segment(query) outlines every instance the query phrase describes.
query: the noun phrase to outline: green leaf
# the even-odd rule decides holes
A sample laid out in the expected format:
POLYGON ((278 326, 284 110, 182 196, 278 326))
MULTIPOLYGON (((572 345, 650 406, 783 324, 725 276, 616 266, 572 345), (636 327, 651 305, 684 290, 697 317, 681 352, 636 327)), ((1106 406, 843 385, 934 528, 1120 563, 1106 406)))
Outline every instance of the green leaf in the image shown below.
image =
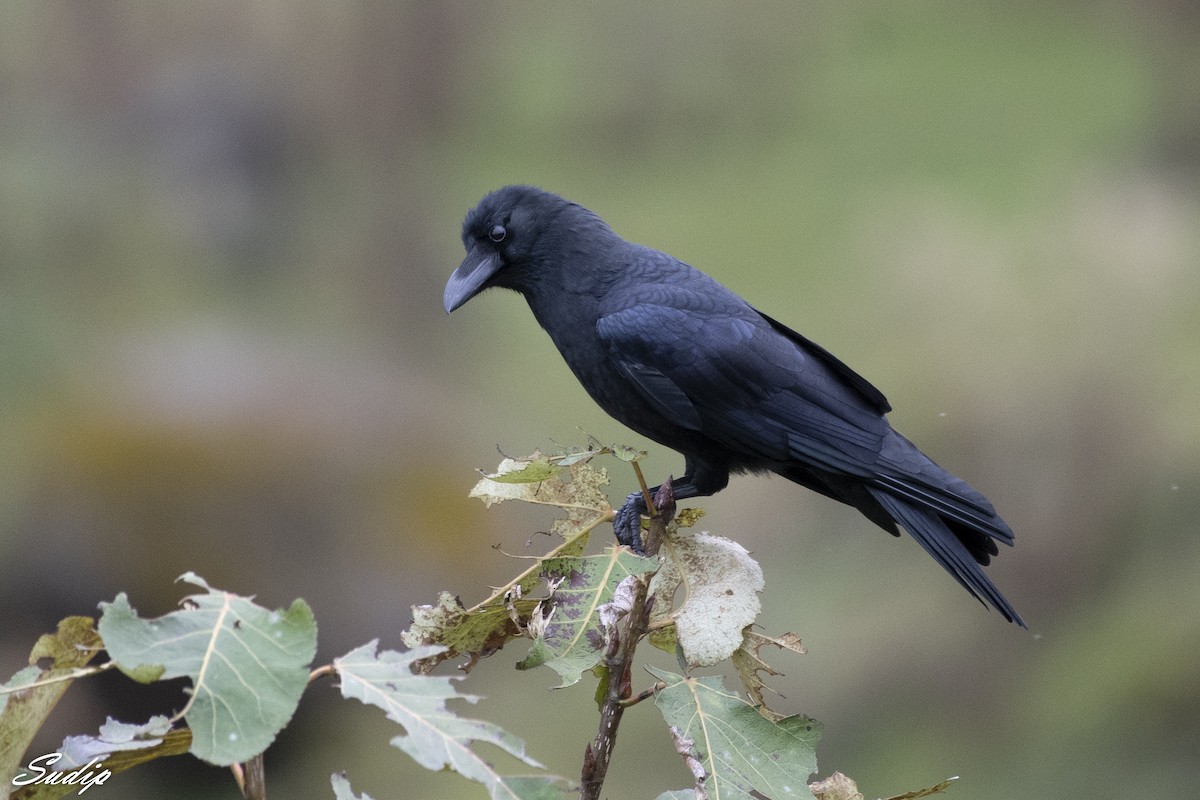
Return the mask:
POLYGON ((515 484, 536 483, 556 477, 564 470, 563 466, 552 463, 549 459, 536 454, 527 461, 516 461, 512 459, 505 459, 495 474, 485 475, 486 479, 492 482, 506 484, 515 484))
POLYGON ((569 452, 553 459, 555 463, 562 467, 568 467, 577 463, 585 462, 602 453, 604 451, 592 449, 583 449, 569 452))
MULTIPOLYGON (((10 781, 17 774, 22 757, 56 700, 36 699, 37 689, 26 689, 21 694, 13 693, 0 694, 0 786, 11 785, 10 781), (8 704, 14 698, 11 709, 8 704)), ((10 680, 0 686, 0 690, 14 690, 34 684, 43 673, 35 666, 28 666, 15 673, 10 680)))
POLYGON ((695 755, 707 775, 705 786, 710 796, 724 798, 781 797, 813 798, 806 781, 816 769, 815 745, 820 736, 820 724, 806 717, 794 716, 773 723, 761 716, 755 708, 724 688, 719 677, 688 678, 668 672, 647 668, 667 686, 656 694, 655 703, 669 726, 678 729, 676 736, 689 738, 694 745, 695 755))
POLYGON ((434 654, 431 647, 419 648, 403 653, 392 651, 377 652, 377 642, 373 641, 333 661, 343 696, 382 708, 391 720, 403 726, 405 733, 392 739, 392 743, 428 770, 450 769, 485 786, 492 798, 546 798, 547 787, 563 786, 563 780, 554 776, 516 777, 500 775, 489 762, 474 752, 472 745, 477 742, 489 743, 529 765, 540 768, 540 764, 526 753, 524 742, 489 722, 459 717, 445 706, 447 700, 460 698, 474 703, 478 697, 457 694, 451 685, 455 678, 412 674, 411 665, 434 654))
POLYGON ((61 620, 55 633, 41 636, 28 656, 30 665, 19 671, 0 688, 0 786, 7 788, 20 767, 24 755, 31 741, 72 681, 73 674, 88 664, 99 650, 101 644, 91 618, 76 616, 61 620), (20 687, 30 687, 17 692, 5 691, 20 687))
POLYGON ((163 679, 186 677, 191 680, 191 697, 182 714, 192 731, 191 753, 205 761, 222 766, 247 760, 263 751, 292 717, 306 684, 316 645, 316 627, 309 605, 298 599, 286 610, 270 611, 241 596, 213 589, 191 572, 180 578, 208 591, 185 598, 183 609, 152 620, 139 618, 123 593, 104 608, 99 627, 107 651, 123 672, 137 679, 156 673, 163 679))
POLYGON ((519 798, 519 800, 564 800, 564 798, 577 796, 569 782, 556 776, 506 776, 503 786, 492 790, 490 798, 519 798))
POLYGON ((760 566, 741 545, 728 539, 704 533, 689 535, 674 531, 665 538, 660 553, 664 558, 663 566, 651 584, 651 592, 656 598, 655 621, 670 617, 675 623, 676 635, 689 667, 712 666, 732 656, 742 645, 744 629, 755 621, 761 609, 758 593, 764 588, 763 574, 760 566), (682 606, 674 611, 670 611, 670 600, 681 586, 686 588, 686 597, 682 606))
POLYGON ((617 586, 628 577, 652 572, 659 567, 658 559, 636 556, 625 548, 611 547, 604 554, 585 557, 566 557, 550 559, 543 563, 543 572, 553 589, 551 596, 540 605, 541 612, 534 614, 535 641, 527 657, 516 666, 520 669, 528 669, 544 664, 555 670, 562 680, 558 688, 569 686, 598 664, 605 649, 605 637, 601 622, 601 611, 612 599, 617 586))
MULTIPOLYGON (((665 624, 650 631, 647 635, 647 640, 656 648, 672 655, 676 654, 679 647, 678 635, 673 623, 665 624)), ((658 621, 661 617, 653 616, 654 621, 658 621)), ((665 613, 662 617, 669 617, 669 613, 665 613)))
POLYGON ((647 454, 645 450, 638 449, 631 446, 619 444, 613 444, 608 448, 615 457, 620 460, 626 462, 634 462, 646 457, 647 454))
MULTIPOLYGON (((468 673, 479 658, 499 649, 510 639, 524 634, 514 618, 530 613, 537 602, 533 600, 505 600, 507 592, 494 594, 489 600, 470 610, 464 607, 455 595, 442 590, 436 603, 412 606, 412 623, 401 635, 401 639, 408 648, 432 647, 430 656, 422 660, 418 666, 422 672, 427 672, 444 660, 466 654, 470 656, 470 662, 462 668, 468 673)), ((536 583, 536 576, 531 574, 529 584, 536 583)))

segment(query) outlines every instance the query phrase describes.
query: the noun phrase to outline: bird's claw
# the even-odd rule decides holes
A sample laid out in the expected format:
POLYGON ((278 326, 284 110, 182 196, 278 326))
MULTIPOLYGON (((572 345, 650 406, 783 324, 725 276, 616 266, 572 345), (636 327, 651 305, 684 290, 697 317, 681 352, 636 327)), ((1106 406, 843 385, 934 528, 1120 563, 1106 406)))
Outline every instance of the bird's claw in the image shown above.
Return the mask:
POLYGON ((644 550, 641 533, 641 517, 648 513, 644 498, 640 492, 634 492, 628 496, 625 502, 616 512, 613 522, 615 537, 620 544, 628 546, 637 554, 644 555, 644 550))

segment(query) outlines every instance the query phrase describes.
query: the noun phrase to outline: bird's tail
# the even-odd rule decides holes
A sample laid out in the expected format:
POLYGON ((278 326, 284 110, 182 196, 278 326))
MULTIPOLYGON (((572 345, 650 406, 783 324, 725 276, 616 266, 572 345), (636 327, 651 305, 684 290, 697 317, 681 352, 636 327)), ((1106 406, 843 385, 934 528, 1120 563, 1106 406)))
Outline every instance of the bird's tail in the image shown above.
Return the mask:
POLYGON ((1027 628, 1019 614, 985 574, 982 569, 997 552, 996 540, 1012 545, 1013 533, 984 498, 959 479, 949 476, 969 492, 966 497, 954 488, 940 489, 912 481, 880 476, 878 483, 865 487, 871 496, 898 523, 973 596, 994 608, 1010 622, 1027 628))

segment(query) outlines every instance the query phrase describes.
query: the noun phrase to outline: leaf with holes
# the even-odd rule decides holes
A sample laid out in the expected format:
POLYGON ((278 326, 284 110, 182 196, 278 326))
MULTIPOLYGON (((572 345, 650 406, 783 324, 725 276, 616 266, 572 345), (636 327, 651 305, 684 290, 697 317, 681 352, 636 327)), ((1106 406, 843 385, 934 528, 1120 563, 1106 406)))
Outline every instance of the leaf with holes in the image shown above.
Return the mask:
POLYGON ((0 787, 7 787, 17 771, 22 756, 73 679, 86 673, 86 667, 99 650, 100 641, 90 617, 69 617, 59 622, 56 633, 41 636, 29 655, 29 664, 0 687, 0 787))
POLYGON ((208 762, 223 766, 247 760, 263 751, 292 717, 306 684, 316 645, 316 627, 310 607, 298 599, 286 610, 270 611, 241 596, 213 589, 197 575, 187 573, 179 579, 205 589, 207 593, 191 595, 183 601, 184 608, 155 619, 140 618, 123 593, 105 606, 98 627, 108 652, 120 670, 136 680, 190 678, 190 697, 181 713, 192 732, 191 753, 208 762))
POLYGON ((781 720, 783 716, 767 708, 764 697, 764 689, 768 688, 759 673, 775 676, 783 674, 765 661, 761 655, 761 648, 768 644, 799 654, 807 653, 796 633, 787 633, 779 637, 771 637, 752 630, 748 626, 744 631, 743 643, 733 654, 731 658, 748 696, 761 714, 774 721, 781 720))
POLYGON ((537 603, 530 595, 543 579, 543 562, 562 557, 578 556, 586 547, 591 531, 613 513, 605 491, 608 480, 606 471, 586 463, 595 456, 609 452, 598 448, 548 456, 536 453, 523 459, 504 458, 496 472, 481 479, 469 495, 480 498, 487 506, 511 500, 556 507, 563 513, 551 524, 551 531, 564 539, 561 543, 506 584, 495 589, 488 598, 468 609, 454 595, 443 591, 436 604, 413 606, 413 624, 401 634, 404 645, 413 648, 429 645, 442 645, 416 667, 426 673, 443 660, 466 654, 469 659, 462 669, 469 671, 482 657, 494 653, 514 638, 526 636, 526 626, 537 603))
POLYGON ((815 745, 820 736, 820 724, 808 717, 792 716, 772 723, 760 715, 756 708, 723 687, 720 677, 688 678, 668 672, 647 668, 667 686, 656 694, 655 702, 667 723, 694 744, 694 755, 707 774, 704 786, 711 797, 732 798, 773 797, 813 798, 806 780, 816 770, 815 745))
POLYGON ((405 752, 425 768, 432 770, 450 769, 487 787, 491 798, 523 799, 560 796, 565 782, 555 776, 507 776, 499 774, 492 765, 473 750, 472 745, 478 742, 491 744, 531 766, 541 768, 540 764, 525 753, 525 742, 489 722, 459 717, 445 706, 448 700, 461 698, 474 703, 478 697, 457 694, 452 685, 453 678, 412 674, 411 665, 431 657, 438 647, 421 647, 403 653, 395 651, 376 652, 378 642, 372 641, 333 661, 343 696, 382 708, 391 720, 403 726, 405 733, 392 739, 392 744, 405 752))
POLYGON ((69 617, 59 622, 56 633, 41 636, 28 657, 30 665, 19 671, 8 681, 0 685, 0 787, 8 786, 18 770, 21 758, 50 713, 73 680, 87 673, 87 665, 98 651, 100 642, 90 617, 69 617))
POLYGON ((690 534, 676 530, 668 532, 660 552, 665 556, 663 568, 654 578, 650 591, 657 597, 656 619, 672 619, 689 668, 715 665, 733 655, 742 644, 744 629, 755 621, 762 607, 758 595, 764 588, 762 568, 740 544, 726 538, 704 533, 690 534), (670 601, 680 587, 686 590, 681 608, 670 610, 670 601))
POLYGON ((552 595, 541 605, 541 624, 532 624, 536 637, 528 656, 516 666, 520 669, 529 669, 544 664, 554 669, 562 679, 559 689, 578 682, 583 673, 598 665, 605 648, 604 634, 600 619, 601 610, 611 599, 620 582, 630 576, 648 573, 658 569, 658 560, 634 555, 628 549, 613 546, 600 556, 549 558, 543 565, 543 573, 553 589, 552 595))
POLYGON ((592 466, 576 454, 552 458, 537 452, 522 459, 504 458, 494 474, 486 474, 470 491, 469 496, 481 499, 488 508, 497 503, 513 500, 561 508, 567 517, 554 521, 552 532, 565 537, 584 536, 613 512, 604 489, 608 482, 607 470, 592 466), (568 461, 566 468, 560 463, 561 458, 568 461))

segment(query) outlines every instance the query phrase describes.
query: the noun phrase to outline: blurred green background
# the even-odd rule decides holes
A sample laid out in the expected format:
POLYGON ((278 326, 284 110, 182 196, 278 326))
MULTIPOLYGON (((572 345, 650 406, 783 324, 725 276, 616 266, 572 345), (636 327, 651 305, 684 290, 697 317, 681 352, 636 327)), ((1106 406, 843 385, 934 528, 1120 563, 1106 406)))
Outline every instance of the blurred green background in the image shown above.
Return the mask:
MULTIPOLYGON (((888 538, 855 513, 777 479, 739 479, 706 506, 705 527, 744 542, 766 565, 765 629, 800 633, 810 654, 774 657, 778 710, 811 714, 826 723, 819 767, 851 774, 868 797, 887 796, 961 774, 953 798, 1191 796, 1200 780, 1200 414, 1200 7, 1191 2, 638 4, 229 2, 170 4, 8 0, 0 51, 0 677, 17 671, 37 634, 126 590, 143 614, 167 612, 184 590, 170 581, 187 569, 275 608, 302 595, 317 612, 324 661, 376 636, 396 648, 410 608, 446 588, 473 603, 520 568, 499 552, 541 553, 547 515, 467 500, 475 469, 541 447, 598 439, 647 446, 593 407, 516 295, 486 295, 448 319, 441 308, 442 283, 461 258, 460 219, 484 192, 509 182, 537 183, 596 210, 625 236, 684 258, 836 353, 888 394, 896 427, 991 497, 1018 534, 989 572, 1031 625, 1025 634, 979 607, 911 541, 888 538)), ((316 685, 266 761, 272 797, 332 797, 327 775, 341 769, 374 798, 484 796, 458 776, 426 774, 388 744, 391 725, 316 685)), ((481 663, 461 688, 489 699, 459 710, 504 724, 555 772, 574 778, 597 719, 588 685, 549 694, 552 674, 512 670, 524 649, 514 646, 481 663)), ((606 796, 644 799, 688 781, 657 714, 648 704, 626 716, 606 796)), ((109 676, 74 688, 34 750, 48 753, 67 733, 94 731, 108 712, 134 722, 181 702, 109 676)), ((94 792, 129 798, 235 798, 228 773, 175 760, 126 774, 94 792)), ((656 450, 646 466, 654 480, 682 468, 676 455, 656 450)), ((633 476, 614 468, 614 499, 631 490, 633 476)))

